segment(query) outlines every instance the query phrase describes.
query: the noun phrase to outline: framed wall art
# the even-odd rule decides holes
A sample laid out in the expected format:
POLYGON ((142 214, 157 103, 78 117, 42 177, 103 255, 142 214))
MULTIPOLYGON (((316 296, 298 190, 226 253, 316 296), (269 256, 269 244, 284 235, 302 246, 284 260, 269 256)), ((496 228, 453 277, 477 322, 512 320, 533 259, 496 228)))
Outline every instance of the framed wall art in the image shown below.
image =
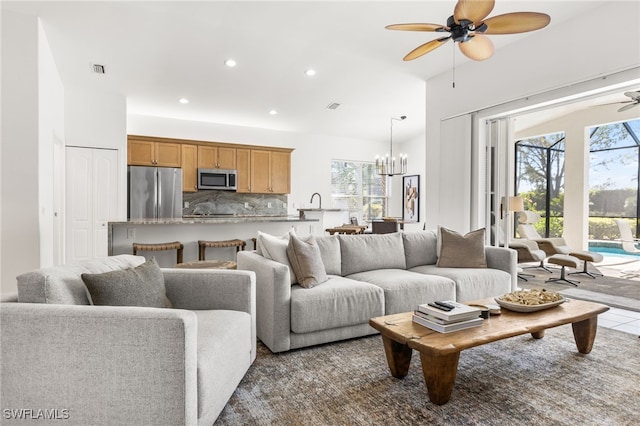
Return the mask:
POLYGON ((405 222, 420 222, 419 199, 419 175, 411 175, 409 176, 403 176, 403 215, 402 217, 405 222))

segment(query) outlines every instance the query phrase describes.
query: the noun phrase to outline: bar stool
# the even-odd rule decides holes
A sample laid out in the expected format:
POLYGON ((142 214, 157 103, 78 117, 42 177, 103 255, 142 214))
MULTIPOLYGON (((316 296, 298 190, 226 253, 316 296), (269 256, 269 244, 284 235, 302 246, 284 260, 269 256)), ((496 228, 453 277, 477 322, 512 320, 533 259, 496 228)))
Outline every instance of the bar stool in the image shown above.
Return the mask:
POLYGON ((133 243, 133 254, 136 255, 140 251, 156 251, 173 250, 177 250, 177 263, 179 264, 183 262, 183 253, 184 245, 178 241, 174 241, 176 242, 164 243, 149 244, 141 243, 133 243))
POLYGON ((199 251, 199 261, 205 261, 205 252, 206 248, 217 248, 236 247, 236 252, 238 252, 242 249, 244 251, 246 245, 245 241, 237 239, 232 240, 216 241, 208 241, 200 240, 198 241, 199 251))

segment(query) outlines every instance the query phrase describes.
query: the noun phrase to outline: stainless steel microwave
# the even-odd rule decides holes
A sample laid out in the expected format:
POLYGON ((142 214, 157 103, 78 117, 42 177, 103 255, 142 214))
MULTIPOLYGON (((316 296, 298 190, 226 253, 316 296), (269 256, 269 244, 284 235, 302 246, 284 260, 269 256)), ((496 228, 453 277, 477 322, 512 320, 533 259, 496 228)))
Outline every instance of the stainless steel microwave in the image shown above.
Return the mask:
POLYGON ((198 189, 211 190, 237 190, 237 170, 213 169, 198 169, 198 179, 197 183, 198 189))

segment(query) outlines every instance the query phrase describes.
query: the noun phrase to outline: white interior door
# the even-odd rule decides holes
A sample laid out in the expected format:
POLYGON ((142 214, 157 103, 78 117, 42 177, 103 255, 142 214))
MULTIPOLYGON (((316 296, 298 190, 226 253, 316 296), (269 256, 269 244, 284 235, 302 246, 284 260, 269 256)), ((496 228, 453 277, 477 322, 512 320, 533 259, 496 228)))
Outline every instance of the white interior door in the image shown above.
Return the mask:
POLYGON ((117 167, 117 150, 73 147, 66 147, 66 239, 65 262, 72 262, 97 257, 108 256, 108 221, 117 218, 117 190, 118 186, 117 167))

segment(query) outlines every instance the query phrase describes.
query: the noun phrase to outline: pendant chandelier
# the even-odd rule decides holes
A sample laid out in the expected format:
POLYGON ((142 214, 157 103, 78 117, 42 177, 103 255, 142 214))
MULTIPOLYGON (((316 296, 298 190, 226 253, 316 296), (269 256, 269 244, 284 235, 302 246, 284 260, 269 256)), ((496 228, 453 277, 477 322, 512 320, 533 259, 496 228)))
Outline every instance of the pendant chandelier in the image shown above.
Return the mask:
POLYGON ((398 163, 396 163, 396 159, 393 155, 393 120, 402 121, 406 119, 406 116, 402 116, 398 118, 391 116, 390 125, 390 151, 382 157, 376 155, 376 174, 390 176, 399 175, 403 175, 407 173, 407 155, 400 153, 398 163))

